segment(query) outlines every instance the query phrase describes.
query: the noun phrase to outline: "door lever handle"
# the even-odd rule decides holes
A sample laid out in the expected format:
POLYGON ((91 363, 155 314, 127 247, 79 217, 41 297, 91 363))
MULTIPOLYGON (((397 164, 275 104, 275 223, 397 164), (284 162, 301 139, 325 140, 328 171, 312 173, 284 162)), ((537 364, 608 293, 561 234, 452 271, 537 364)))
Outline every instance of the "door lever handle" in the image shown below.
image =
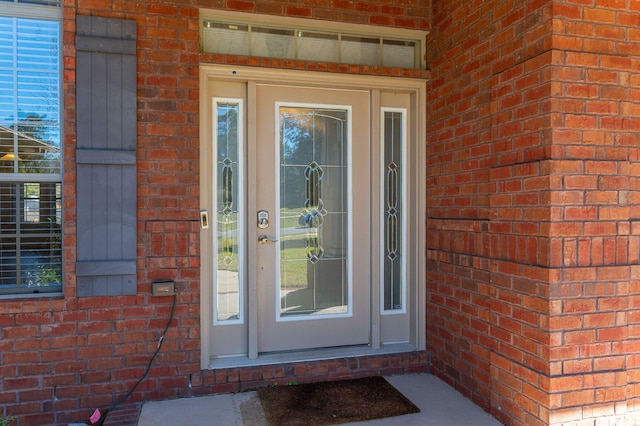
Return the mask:
POLYGON ((258 238, 258 242, 261 244, 265 244, 268 242, 276 243, 279 240, 271 238, 265 235, 260 235, 258 238))

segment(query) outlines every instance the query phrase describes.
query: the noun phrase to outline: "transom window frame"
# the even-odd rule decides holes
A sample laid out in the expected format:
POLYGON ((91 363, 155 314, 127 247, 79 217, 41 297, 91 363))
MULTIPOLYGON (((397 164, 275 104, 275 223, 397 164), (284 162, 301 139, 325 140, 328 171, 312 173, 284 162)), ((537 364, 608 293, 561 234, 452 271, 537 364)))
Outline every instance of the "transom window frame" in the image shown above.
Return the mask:
MULTIPOLYGON (((299 36, 305 33, 313 33, 336 37, 339 46, 342 40, 348 38, 355 41, 351 44, 364 46, 371 41, 380 43, 380 63, 372 66, 395 66, 384 64, 382 59, 383 53, 382 45, 407 42, 416 44, 416 52, 412 69, 426 70, 426 38, 429 31, 337 22, 267 15, 215 10, 200 10, 199 24, 201 40, 201 49, 205 46, 203 34, 204 29, 217 25, 224 25, 235 28, 245 26, 250 36, 254 27, 260 31, 270 30, 276 33, 289 32, 299 36), (354 40, 359 38, 363 38, 360 42, 354 40)), ((342 47, 339 47, 337 63, 351 64, 356 63, 342 57, 342 47)), ((251 38, 249 35, 247 48, 248 56, 264 56, 255 54, 251 48, 251 38)), ((300 59, 297 44, 295 57, 281 59, 300 59)), ((266 57, 281 58, 276 55, 266 57)), ((322 60, 320 62, 335 62, 322 60)), ((218 52, 209 52, 205 53, 220 53, 218 52)), ((360 65, 371 65, 363 63, 360 65)))

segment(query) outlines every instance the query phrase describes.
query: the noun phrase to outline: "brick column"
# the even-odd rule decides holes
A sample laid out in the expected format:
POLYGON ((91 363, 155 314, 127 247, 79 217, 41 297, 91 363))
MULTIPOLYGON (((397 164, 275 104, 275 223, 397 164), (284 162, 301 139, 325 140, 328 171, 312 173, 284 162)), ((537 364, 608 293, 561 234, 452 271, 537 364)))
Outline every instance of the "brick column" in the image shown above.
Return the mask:
POLYGON ((637 219, 640 212, 640 164, 639 160, 640 126, 640 1, 599 1, 595 4, 564 4, 554 7, 554 33, 552 45, 559 51, 552 75, 554 94, 551 106, 554 126, 551 177, 551 201, 553 212, 549 233, 551 240, 550 266, 555 278, 551 285, 551 315, 549 327, 551 336, 549 393, 550 397, 549 424, 632 424, 637 417, 639 350, 638 271, 640 256, 640 230, 637 219))
POLYGON ((436 373, 508 425, 592 425, 596 422, 634 422, 638 395, 638 286, 640 251, 639 217, 640 127, 640 1, 477 1, 434 0, 429 55, 432 74, 429 103, 428 166, 428 339, 436 373))
POLYGON ((434 372, 505 423, 531 426, 547 424, 548 392, 550 334, 548 329, 550 303, 549 239, 552 136, 551 100, 553 89, 551 78, 555 57, 551 48, 551 2, 478 1, 433 1, 433 32, 430 39, 429 50, 432 79, 429 103, 428 177, 428 349, 434 353, 434 372))

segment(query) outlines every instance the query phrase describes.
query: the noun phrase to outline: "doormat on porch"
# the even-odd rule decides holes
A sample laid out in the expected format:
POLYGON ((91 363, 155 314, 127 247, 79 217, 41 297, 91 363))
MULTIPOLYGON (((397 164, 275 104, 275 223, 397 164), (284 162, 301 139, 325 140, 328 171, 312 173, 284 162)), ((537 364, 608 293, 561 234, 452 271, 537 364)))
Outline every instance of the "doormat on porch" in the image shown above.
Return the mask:
POLYGON ((320 426, 390 417, 419 412, 417 407, 382 377, 370 377, 359 379, 262 388, 258 392, 269 426, 320 426))

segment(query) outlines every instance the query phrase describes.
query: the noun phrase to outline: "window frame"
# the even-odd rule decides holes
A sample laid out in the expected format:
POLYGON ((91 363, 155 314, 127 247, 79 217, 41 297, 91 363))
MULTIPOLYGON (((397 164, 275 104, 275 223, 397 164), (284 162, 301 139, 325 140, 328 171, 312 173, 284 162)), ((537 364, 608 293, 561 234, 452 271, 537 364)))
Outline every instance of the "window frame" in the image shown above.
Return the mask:
MULTIPOLYGON (((59 173, 0 173, 0 183, 4 184, 15 185, 19 184, 23 186, 20 191, 16 191, 16 195, 12 200, 15 204, 15 211, 19 213, 21 218, 24 214, 26 196, 22 197, 25 185, 47 183, 60 185, 60 226, 59 232, 60 242, 60 282, 58 286, 36 287, 21 286, 19 282, 14 283, 15 287, 0 288, 0 299, 27 298, 58 296, 63 294, 64 268, 64 159, 64 142, 63 63, 63 17, 61 0, 50 0, 47 5, 41 4, 25 3, 15 0, 11 2, 0 1, 0 18, 26 19, 57 22, 58 26, 58 46, 57 50, 58 76, 58 114, 60 146, 59 161, 59 173), (20 207, 16 204, 21 201, 20 207)), ((58 203, 58 198, 54 195, 54 205, 58 203)), ((20 235, 20 227, 16 227, 16 234, 20 235)), ((25 221, 20 219, 20 225, 25 221)), ((55 210, 54 215, 59 214, 55 210)), ((19 270, 17 264, 15 270, 19 270)))
MULTIPOLYGON (((213 325, 241 325, 245 323, 245 274, 246 262, 245 255, 246 249, 244 241, 245 235, 242 225, 245 220, 245 174, 244 119, 244 99, 231 97, 213 97, 212 114, 213 129, 217 129, 218 123, 218 108, 222 105, 236 105, 238 109, 237 124, 237 170, 235 170, 237 188, 238 194, 235 201, 237 218, 236 230, 237 234, 238 276, 237 288, 238 294, 237 299, 238 307, 237 318, 220 318, 220 306, 221 290, 219 285, 219 278, 215 280, 213 289, 214 299, 212 304, 213 308, 213 325)), ((212 235, 217 236, 212 241, 213 252, 215 257, 212 263, 214 277, 220 272, 218 261, 220 251, 218 234, 220 231, 218 201, 223 190, 222 184, 218 180, 218 170, 211 175, 213 180, 212 187, 214 191, 213 198, 216 208, 210 222, 213 227, 212 235)), ((213 131, 212 136, 212 163, 215 169, 219 166, 218 156, 220 143, 218 131, 213 131)))
MULTIPOLYGON (((252 27, 256 27, 278 31, 291 31, 295 34, 301 32, 305 33, 309 32, 340 37, 371 38, 379 42, 380 60, 383 61, 383 45, 389 45, 385 42, 412 42, 418 44, 413 48, 417 51, 414 60, 414 67, 409 69, 426 70, 426 39, 429 32, 422 30, 369 25, 331 21, 303 19, 296 17, 279 16, 259 14, 249 14, 241 12, 219 10, 201 9, 199 19, 199 29, 201 41, 201 46, 204 46, 203 37, 203 31, 208 21, 215 25, 219 24, 246 27, 249 34, 252 27)), ((251 37, 248 36, 248 55, 253 56, 251 52, 251 37)), ((353 64, 346 60, 342 60, 340 53, 338 63, 347 64, 353 64)), ((297 46, 296 49, 296 58, 286 58, 290 60, 297 60, 297 46)), ((230 55, 243 55, 237 52, 230 55)), ((358 65, 367 66, 364 62, 358 65)), ((267 56, 273 58, 278 58, 278 56, 267 56)), ((204 52, 214 54, 213 52, 204 52)))

